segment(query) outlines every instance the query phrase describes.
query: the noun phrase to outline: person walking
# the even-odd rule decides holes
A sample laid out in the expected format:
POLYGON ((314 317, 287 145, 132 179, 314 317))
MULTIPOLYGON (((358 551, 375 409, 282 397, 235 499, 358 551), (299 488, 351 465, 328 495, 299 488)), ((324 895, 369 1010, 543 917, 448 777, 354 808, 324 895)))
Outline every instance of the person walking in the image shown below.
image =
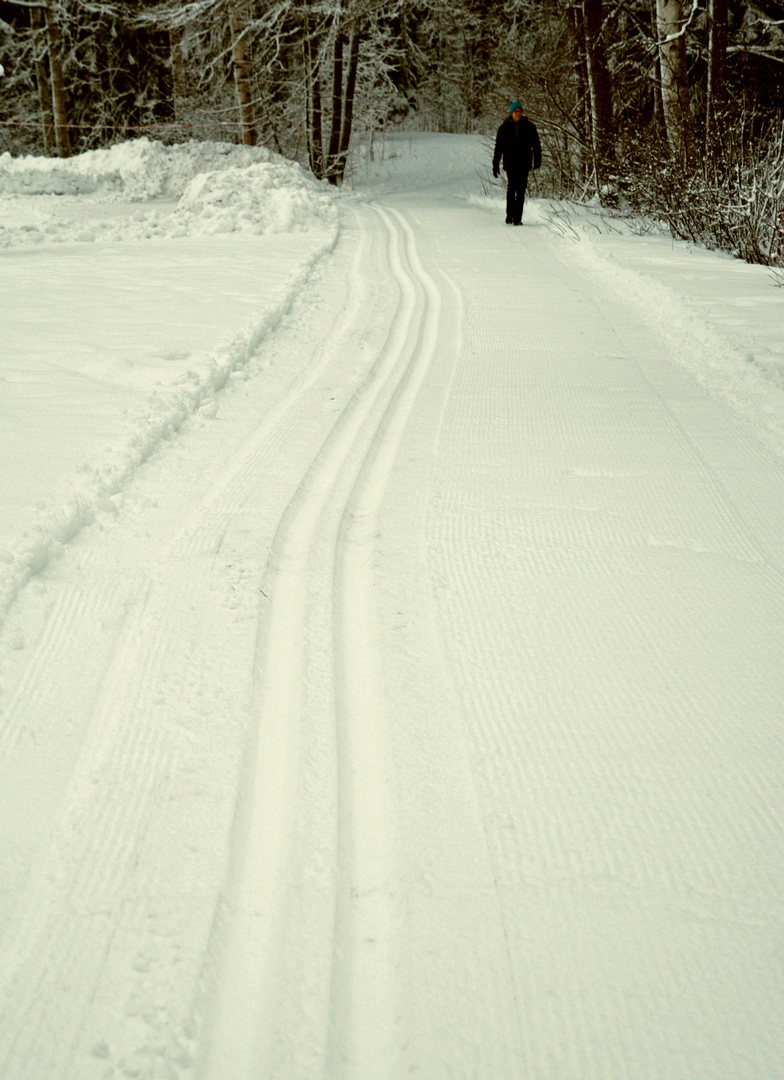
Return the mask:
POLYGON ((520 102, 515 100, 509 106, 509 116, 500 126, 497 133, 493 158, 493 177, 499 177, 499 166, 503 164, 507 179, 506 224, 522 225, 522 215, 529 171, 538 169, 541 164, 541 147, 536 127, 524 114, 520 102))

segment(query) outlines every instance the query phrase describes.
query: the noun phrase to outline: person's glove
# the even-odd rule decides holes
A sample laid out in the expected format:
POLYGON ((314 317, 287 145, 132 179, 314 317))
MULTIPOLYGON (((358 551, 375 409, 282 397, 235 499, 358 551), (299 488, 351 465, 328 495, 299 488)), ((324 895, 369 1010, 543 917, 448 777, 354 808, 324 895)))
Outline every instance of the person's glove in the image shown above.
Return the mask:
POLYGON ((494 178, 498 178, 499 176, 499 168, 496 164, 493 167, 493 174, 494 178))

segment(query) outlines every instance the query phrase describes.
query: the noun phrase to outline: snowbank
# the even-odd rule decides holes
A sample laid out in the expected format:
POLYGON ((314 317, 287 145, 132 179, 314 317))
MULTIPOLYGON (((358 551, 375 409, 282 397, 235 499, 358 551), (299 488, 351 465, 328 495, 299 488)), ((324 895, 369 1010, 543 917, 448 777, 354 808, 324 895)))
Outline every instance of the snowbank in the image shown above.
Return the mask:
MULTIPOLYGON (((89 434, 91 416, 81 414, 85 408, 99 415, 123 389, 121 382, 111 381, 112 367, 100 368, 91 379, 87 369, 67 371, 71 351, 87 355, 89 339, 101 328, 88 296, 74 303, 71 318, 48 340, 43 324, 37 330, 49 375, 34 371, 30 360, 0 352, 0 385, 7 383, 8 394, 0 413, 0 448, 8 457, 0 463, 0 622, 26 582, 58 555, 62 547, 103 514, 116 514, 125 488, 138 468, 195 413, 209 420, 217 413, 217 395, 229 381, 248 379, 250 363, 264 338, 287 316, 320 260, 333 249, 338 233, 336 226, 309 237, 265 240, 257 256, 255 272, 260 294, 256 313, 216 345, 201 352, 173 353, 162 361, 170 370, 169 379, 161 379, 151 363, 131 361, 133 341, 121 339, 130 332, 118 317, 119 345, 106 344, 107 355, 116 350, 128 368, 129 392, 114 437, 101 446, 89 434), (14 421, 12 384, 20 381, 32 389, 25 416, 14 421), (31 442, 15 429, 19 425, 44 432, 38 454, 26 456, 20 449, 31 442), (20 514, 11 497, 15 491, 27 489, 35 506, 20 514), (58 417, 47 421, 45 409, 49 397, 58 399, 58 417), (273 261, 277 275, 265 269, 265 260, 273 261), (86 396, 80 396, 75 386, 87 388, 86 396)), ((207 259, 197 261, 195 270, 187 245, 176 245, 184 254, 183 275, 204 277, 203 304, 208 305, 210 282, 221 274, 207 259)), ((148 273, 167 297, 170 284, 153 254, 148 273)), ((237 277, 249 278, 248 256, 236 266, 237 277)), ((173 322, 178 318, 176 298, 170 298, 173 322)), ((201 316, 194 305, 191 314, 197 327, 201 316)))
POLYGON ((238 231, 256 233, 288 232, 305 228, 310 218, 334 221, 335 210, 331 198, 303 174, 299 167, 281 159, 279 163, 256 164, 243 168, 234 168, 220 172, 212 171, 200 175, 188 185, 171 220, 169 235, 175 236, 182 227, 186 232, 217 233, 238 231))
POLYGON ((169 147, 143 139, 67 159, 0 157, 0 248, 5 248, 3 287, 9 300, 0 343, 0 384, 7 391, 0 414, 0 490, 0 581, 0 621, 22 586, 70 540, 112 505, 140 464, 191 415, 215 410, 215 396, 230 378, 239 377, 263 339, 290 310, 318 261, 335 245, 338 215, 331 194, 294 163, 264 148, 195 142, 169 147), (35 496, 27 514, 15 496, 26 486, 35 496), (159 294, 166 310, 161 313, 149 287, 159 294), (116 242, 158 240, 142 247, 116 242), (47 413, 49 399, 60 402, 50 418, 47 413), (117 426, 112 435, 108 417, 117 412, 117 426), (44 432, 42 447, 36 449, 35 431, 44 432), (52 245, 70 243, 53 258, 52 245), (159 350, 149 338, 152 333, 161 337, 159 350), (95 240, 118 246, 95 247, 95 240), (173 246, 165 241, 190 238, 173 246))
POLYGON ((144 138, 103 150, 92 151, 64 161, 32 157, 13 159, 7 153, 0 157, 0 248, 49 243, 138 240, 236 232, 262 234, 297 231, 334 222, 335 212, 330 195, 304 173, 298 165, 263 148, 195 142, 169 147, 144 138), (96 215, 96 203, 111 204, 112 209, 96 215), (159 205, 143 210, 138 204, 153 201, 159 205), (161 200, 179 200, 176 206, 159 204, 161 200))
POLYGON ((191 141, 169 147, 143 137, 104 149, 89 151, 65 160, 33 156, 14 158, 7 152, 0 156, 0 195, 31 195, 42 194, 79 195, 100 193, 101 198, 140 201, 161 197, 179 198, 194 177, 202 173, 229 167, 240 168, 254 164, 285 160, 263 147, 250 147, 224 143, 191 141))

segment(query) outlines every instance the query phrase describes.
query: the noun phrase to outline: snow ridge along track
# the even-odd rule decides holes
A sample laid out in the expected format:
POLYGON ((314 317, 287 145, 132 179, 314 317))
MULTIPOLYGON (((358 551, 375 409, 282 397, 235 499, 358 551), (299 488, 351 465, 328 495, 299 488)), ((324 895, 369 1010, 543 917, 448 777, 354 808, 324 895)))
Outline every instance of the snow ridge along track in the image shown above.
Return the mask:
POLYGON ((395 781, 384 702, 373 595, 374 538, 385 489, 409 417, 435 352, 441 303, 439 291, 420 263, 411 229, 399 212, 377 208, 387 234, 388 260, 401 294, 397 310, 375 364, 333 427, 281 519, 271 550, 265 587, 270 606, 259 636, 256 663, 256 729, 235 830, 234 872, 228 902, 227 940, 204 1075, 209 1080, 249 1080, 265 1074, 275 1027, 280 951, 285 940, 297 811, 293 797, 298 788, 302 692, 309 679, 306 624, 309 602, 308 568, 320 528, 331 513, 341 515, 333 546, 332 651, 337 771, 337 851, 334 944, 326 1045, 330 1073, 352 1080, 395 1076, 395 781))

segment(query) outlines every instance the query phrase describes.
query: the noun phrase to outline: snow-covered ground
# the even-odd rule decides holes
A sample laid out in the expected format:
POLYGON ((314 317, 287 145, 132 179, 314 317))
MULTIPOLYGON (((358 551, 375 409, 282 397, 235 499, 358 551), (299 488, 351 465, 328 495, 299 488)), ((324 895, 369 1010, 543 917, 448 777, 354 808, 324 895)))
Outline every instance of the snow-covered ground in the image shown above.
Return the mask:
POLYGON ((280 321, 304 287, 313 266, 336 242, 336 209, 297 166, 263 149, 197 143, 167 148, 144 139, 67 160, 0 157, 0 245, 2 256, 3 331, 0 370, 3 391, 0 442, 0 613, 4 613, 21 586, 59 547, 101 512, 114 512, 136 467, 189 416, 213 414, 216 394, 230 379, 244 379, 263 361, 254 357, 260 340, 280 321))
POLYGON ((486 147, 469 136, 400 135, 358 155, 350 187, 337 197, 264 148, 132 143, 61 162, 0 156, 0 1076, 5 1080, 378 1078, 768 1080, 781 1074, 784 694, 784 294, 768 272, 584 208, 536 199, 535 181, 522 230, 504 227, 502 191, 487 182, 486 147))

